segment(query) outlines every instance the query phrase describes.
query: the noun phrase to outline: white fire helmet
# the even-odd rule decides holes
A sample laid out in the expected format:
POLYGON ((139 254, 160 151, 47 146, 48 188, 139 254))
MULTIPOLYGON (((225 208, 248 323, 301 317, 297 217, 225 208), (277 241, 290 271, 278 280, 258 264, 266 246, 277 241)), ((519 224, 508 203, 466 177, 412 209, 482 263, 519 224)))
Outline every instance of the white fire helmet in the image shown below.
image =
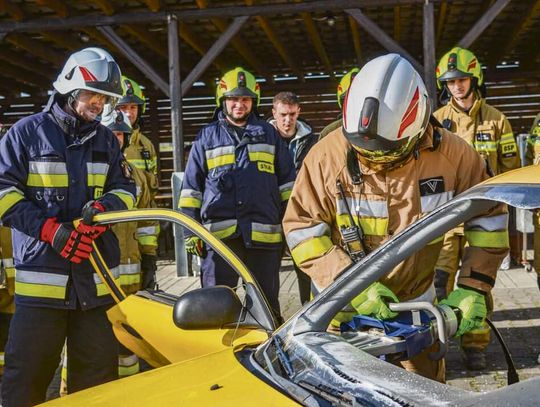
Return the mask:
POLYGON ((109 53, 104 50, 99 48, 92 47, 86 48, 71 55, 53 85, 54 88, 61 94, 67 94, 75 90, 83 89, 106 95, 112 98, 122 98, 121 74, 120 68, 109 53))
POLYGON ((363 155, 378 161, 390 162, 396 160, 412 151, 411 143, 419 138, 425 131, 428 124, 431 111, 427 90, 420 76, 408 61, 397 54, 388 54, 374 59, 367 63, 354 78, 343 104, 343 128, 344 134, 354 147, 363 155))

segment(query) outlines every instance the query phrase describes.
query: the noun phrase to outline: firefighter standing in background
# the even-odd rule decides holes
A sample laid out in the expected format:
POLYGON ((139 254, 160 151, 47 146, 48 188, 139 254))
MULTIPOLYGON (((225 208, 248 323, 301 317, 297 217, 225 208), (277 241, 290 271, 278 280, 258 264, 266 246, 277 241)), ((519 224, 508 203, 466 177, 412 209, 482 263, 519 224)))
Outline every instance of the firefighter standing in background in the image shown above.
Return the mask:
POLYGON ((68 362, 68 389, 70 393, 116 379, 118 375, 118 347, 105 312, 113 302, 105 285, 93 270, 88 260, 95 242, 114 275, 118 274, 119 254, 118 241, 108 227, 93 225, 92 220, 96 213, 133 208, 135 185, 126 170, 127 166, 114 135, 97 121, 106 103, 113 104, 122 94, 120 69, 112 57, 104 50, 97 48, 86 48, 71 55, 53 85, 55 89, 44 111, 19 120, 0 141, 0 220, 12 229, 15 267, 15 312, 11 321, 6 350, 1 402, 7 407, 34 405, 44 401, 47 388, 60 362, 60 355, 65 342, 70 356, 68 362), (82 222, 75 228, 72 220, 83 217, 82 222))
MULTIPOLYGON (((151 207, 157 207, 154 200, 158 190, 157 161, 157 156, 155 148, 151 141, 141 132, 141 117, 144 113, 146 109, 146 103, 144 95, 140 87, 135 81, 123 76, 122 78, 123 96, 119 101, 117 107, 124 115, 128 117, 133 130, 130 139, 130 144, 125 151, 125 157, 132 166, 144 172, 151 195, 151 207)), ((154 226, 148 226, 145 232, 144 236, 140 236, 140 242, 142 246, 141 253, 141 267, 143 274, 142 288, 154 288, 156 284, 156 280, 155 273, 157 269, 157 251, 159 231, 159 223, 154 226)))
MULTIPOLYGON (((365 65, 354 79, 346 97, 343 114, 343 127, 331 133, 312 148, 299 172, 283 221, 286 238, 294 260, 310 277, 319 291, 330 285, 338 275, 364 252, 371 252, 391 236, 400 232, 416 220, 472 186, 488 178, 483 160, 469 145, 456 136, 431 124, 429 98, 423 81, 408 61, 396 54, 388 54, 374 59, 365 65), (357 233, 348 233, 352 227, 357 233)), ((470 245, 466 249, 458 287, 443 302, 452 307, 460 309, 462 316, 457 336, 481 325, 486 315, 485 297, 492 289, 498 267, 507 251, 508 237, 506 232, 507 214, 504 206, 500 205, 466 223, 465 233, 470 245)), ((361 293, 351 303, 351 309, 337 314, 335 322, 350 320, 356 313, 387 319, 398 315, 388 308, 387 301, 435 301, 435 290, 433 286, 434 268, 442 243, 442 238, 435 240, 401 263, 390 273, 361 293)), ((445 380, 444 360, 434 361, 427 356, 437 345, 408 361, 400 362, 406 369, 441 382, 445 380)))
MULTIPOLYGON (((526 164, 528 165, 532 164, 536 165, 540 165, 540 112, 534 119, 527 142, 526 164)), ((536 210, 533 215, 534 233, 534 267, 537 274, 537 279, 539 290, 540 288, 540 210, 536 210)))
MULTIPOLYGON (((472 52, 463 48, 455 47, 441 58, 436 73, 439 88, 444 88, 451 97, 447 104, 436 111, 434 115, 443 126, 469 143, 487 163, 489 172, 493 175, 521 167, 517 145, 510 125, 503 113, 486 103, 480 92, 483 82, 483 76, 480 63, 472 52)), ((459 227, 446 234, 443 248, 436 266, 436 286, 439 298, 444 298, 453 290, 461 256, 465 243, 463 228, 459 227)), ((487 324, 481 328, 461 337, 462 354, 467 368, 473 370, 480 370, 486 367, 485 351, 490 339, 490 330, 487 324)), ((493 311, 492 297, 488 301, 489 312, 493 311)), ((509 259, 507 254, 506 261, 509 266, 509 259)))
MULTIPOLYGON (((257 118, 255 112, 260 99, 260 88, 253 75, 239 67, 227 72, 221 79, 216 90, 217 120, 202 128, 191 149, 185 172, 179 203, 181 211, 201 223, 217 237, 223 240, 231 249, 250 269, 266 297, 277 320, 281 319, 279 301, 279 274, 283 245, 281 220, 295 179, 295 170, 293 161, 285 143, 271 124, 257 118)), ((211 248, 206 248, 201 240, 186 230, 186 248, 189 253, 203 257, 201 281, 203 286, 224 285, 235 287, 238 281, 238 276, 225 261, 211 248)))
POLYGON ((8 336, 9 326, 14 310, 14 286, 15 270, 13 262, 12 250, 11 231, 8 227, 0 226, 0 315, 0 381, 3 374, 4 362, 4 351, 8 336))

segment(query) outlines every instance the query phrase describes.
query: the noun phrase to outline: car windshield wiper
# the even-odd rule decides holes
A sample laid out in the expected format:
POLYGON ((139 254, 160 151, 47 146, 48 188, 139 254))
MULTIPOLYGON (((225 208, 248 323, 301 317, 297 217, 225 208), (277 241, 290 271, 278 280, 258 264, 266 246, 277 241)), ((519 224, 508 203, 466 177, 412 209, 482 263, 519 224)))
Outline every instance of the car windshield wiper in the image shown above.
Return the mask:
POLYGON ((292 365, 288 356, 284 350, 281 343, 281 339, 276 335, 273 339, 274 344, 276 349, 276 354, 280 363, 285 371, 288 377, 293 377, 294 371, 292 365))
POLYGON ((321 384, 314 385, 302 380, 298 384, 299 386, 324 399, 330 402, 334 406, 354 407, 361 406, 361 404, 357 402, 356 398, 352 395, 348 393, 345 393, 329 386, 321 384))

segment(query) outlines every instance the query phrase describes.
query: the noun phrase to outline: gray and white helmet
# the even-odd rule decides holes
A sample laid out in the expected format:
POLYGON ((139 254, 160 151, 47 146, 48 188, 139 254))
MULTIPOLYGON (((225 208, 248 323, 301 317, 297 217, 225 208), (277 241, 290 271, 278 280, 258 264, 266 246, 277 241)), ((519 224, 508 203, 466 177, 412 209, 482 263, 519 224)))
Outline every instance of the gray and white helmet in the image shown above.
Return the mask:
POLYGON ((115 98, 122 98, 121 73, 120 68, 111 55, 103 49, 92 47, 76 52, 70 56, 56 80, 52 86, 61 94, 68 94, 75 90, 83 89, 102 94, 115 98))

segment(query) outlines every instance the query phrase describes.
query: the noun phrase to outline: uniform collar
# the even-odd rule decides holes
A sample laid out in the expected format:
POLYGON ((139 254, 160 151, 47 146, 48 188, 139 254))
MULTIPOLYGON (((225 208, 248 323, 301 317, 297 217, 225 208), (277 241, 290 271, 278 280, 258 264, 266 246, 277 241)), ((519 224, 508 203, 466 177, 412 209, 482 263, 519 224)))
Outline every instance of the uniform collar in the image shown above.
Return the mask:
MULTIPOLYGON (((245 134, 249 137, 265 135, 265 132, 260 120, 259 121, 253 112, 248 115, 247 123, 244 127, 246 131, 245 134)), ((228 120, 227 120, 222 110, 218 114, 218 119, 221 125, 225 126, 227 128, 230 124, 228 120)))
POLYGON ((450 100, 450 105, 455 112, 459 114, 464 114, 470 116, 471 118, 475 118, 485 102, 483 98, 481 98, 476 92, 475 94, 475 100, 472 106, 468 112, 466 112, 462 109, 459 106, 453 97, 450 100))

